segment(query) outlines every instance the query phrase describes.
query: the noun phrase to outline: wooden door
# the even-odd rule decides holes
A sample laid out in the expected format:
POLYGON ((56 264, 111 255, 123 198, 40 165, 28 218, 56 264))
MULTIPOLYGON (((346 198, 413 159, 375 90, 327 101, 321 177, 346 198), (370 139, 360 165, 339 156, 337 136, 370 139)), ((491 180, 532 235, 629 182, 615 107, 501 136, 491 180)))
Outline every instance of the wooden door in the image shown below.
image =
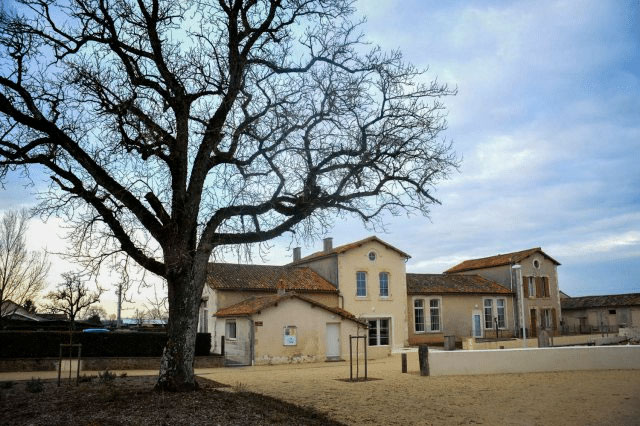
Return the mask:
POLYGON ((531 309, 530 312, 530 322, 531 320, 530 329, 530 333, 531 337, 536 337, 537 335, 537 324, 536 309, 531 309))

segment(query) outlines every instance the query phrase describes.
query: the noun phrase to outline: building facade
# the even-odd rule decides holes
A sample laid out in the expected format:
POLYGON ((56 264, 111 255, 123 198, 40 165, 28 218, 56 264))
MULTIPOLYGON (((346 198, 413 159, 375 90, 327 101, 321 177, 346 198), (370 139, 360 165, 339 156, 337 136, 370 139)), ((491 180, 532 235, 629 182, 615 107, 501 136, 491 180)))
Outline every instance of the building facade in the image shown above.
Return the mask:
POLYGON ((539 247, 526 250, 477 259, 467 260, 447 270, 445 274, 460 274, 464 275, 475 274, 496 282, 516 293, 517 299, 513 310, 519 337, 522 333, 522 318, 524 318, 524 326, 527 336, 537 336, 539 330, 544 329, 550 334, 558 335, 560 331, 561 307, 557 268, 561 264, 545 253, 539 247))

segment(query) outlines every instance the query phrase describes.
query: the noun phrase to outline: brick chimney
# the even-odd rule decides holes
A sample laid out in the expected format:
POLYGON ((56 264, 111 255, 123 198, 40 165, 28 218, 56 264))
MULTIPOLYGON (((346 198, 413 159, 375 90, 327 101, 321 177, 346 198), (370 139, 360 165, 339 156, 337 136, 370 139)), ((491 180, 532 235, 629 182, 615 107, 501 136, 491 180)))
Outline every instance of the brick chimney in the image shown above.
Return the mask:
POLYGON ((324 238, 323 243, 323 251, 326 252, 330 252, 333 248, 333 239, 330 237, 326 237, 328 238, 324 238))
POLYGON ((301 258, 301 249, 300 247, 297 247, 293 248, 293 260, 294 262, 300 260, 301 258))
POLYGON ((277 295, 281 296, 285 294, 286 292, 285 284, 283 279, 280 279, 276 287, 277 291, 277 295))

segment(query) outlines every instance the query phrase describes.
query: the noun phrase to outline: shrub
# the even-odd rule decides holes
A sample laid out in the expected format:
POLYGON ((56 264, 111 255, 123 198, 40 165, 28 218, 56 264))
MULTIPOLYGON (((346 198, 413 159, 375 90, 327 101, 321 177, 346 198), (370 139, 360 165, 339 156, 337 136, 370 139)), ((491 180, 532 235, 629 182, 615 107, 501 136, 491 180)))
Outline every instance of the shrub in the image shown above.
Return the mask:
POLYGON ((92 382, 92 381, 94 377, 92 376, 88 376, 85 374, 83 374, 83 375, 79 377, 79 382, 82 383, 92 382))
MULTIPOLYGON (((100 333, 90 333, 74 332, 73 337, 73 342, 82 344, 82 357, 124 357, 161 356, 167 338, 165 333, 154 332, 100 333)), ((0 331, 0 358, 26 358, 59 357, 59 344, 69 342, 69 333, 56 331, 0 331)), ((211 347, 210 333, 198 333, 196 339, 196 356, 209 355, 211 347)), ((77 354, 74 348, 73 356, 77 354)))
POLYGON ((116 374, 111 372, 108 369, 103 372, 98 374, 99 379, 100 383, 105 384, 112 384, 116 377, 116 374))
POLYGON ((6 381, 4 382, 0 382, 0 389, 10 389, 13 387, 15 383, 12 381, 6 381))
POLYGON ((39 393, 43 391, 44 390, 44 386, 39 377, 38 379, 32 377, 32 379, 27 382, 26 383, 26 390, 31 393, 39 393))

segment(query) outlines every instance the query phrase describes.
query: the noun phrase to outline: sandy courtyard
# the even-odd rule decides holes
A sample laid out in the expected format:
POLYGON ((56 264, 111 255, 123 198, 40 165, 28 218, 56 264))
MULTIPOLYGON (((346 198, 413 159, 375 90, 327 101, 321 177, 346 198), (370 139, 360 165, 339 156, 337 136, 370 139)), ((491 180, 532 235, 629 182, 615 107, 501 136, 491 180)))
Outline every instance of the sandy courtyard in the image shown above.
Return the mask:
POLYGON ((518 374, 473 376, 425 377, 419 376, 417 354, 409 353, 409 374, 401 374, 400 355, 369 362, 369 376, 380 380, 363 383, 352 383, 335 380, 349 377, 349 363, 324 363, 215 369, 201 376, 232 385, 241 385, 247 389, 327 412, 334 419, 349 424, 393 424, 397 425, 418 424, 589 424, 640 425, 640 371, 634 370, 518 374))

